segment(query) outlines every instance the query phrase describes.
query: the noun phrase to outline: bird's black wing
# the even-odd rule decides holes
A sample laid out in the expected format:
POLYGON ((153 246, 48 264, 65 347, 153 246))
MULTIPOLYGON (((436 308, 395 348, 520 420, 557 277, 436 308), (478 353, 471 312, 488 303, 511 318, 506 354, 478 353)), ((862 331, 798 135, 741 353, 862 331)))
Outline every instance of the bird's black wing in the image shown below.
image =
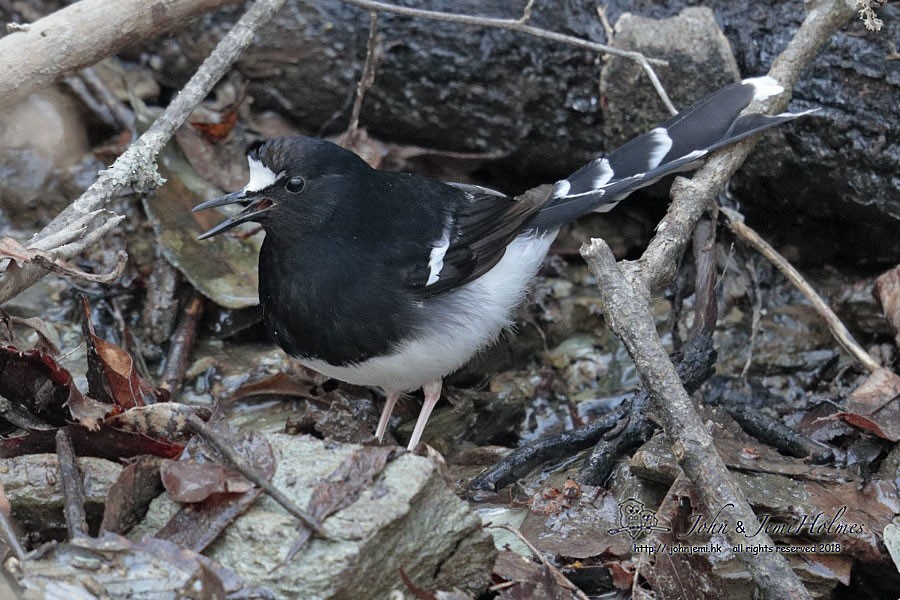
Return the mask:
POLYGON ((551 186, 541 186, 517 198, 512 198, 494 190, 473 185, 448 183, 465 197, 446 213, 441 235, 430 242, 419 260, 404 273, 406 282, 416 295, 424 298, 440 294, 474 280, 494 267, 503 256, 508 245, 523 232, 524 225, 549 201, 552 190, 551 186))

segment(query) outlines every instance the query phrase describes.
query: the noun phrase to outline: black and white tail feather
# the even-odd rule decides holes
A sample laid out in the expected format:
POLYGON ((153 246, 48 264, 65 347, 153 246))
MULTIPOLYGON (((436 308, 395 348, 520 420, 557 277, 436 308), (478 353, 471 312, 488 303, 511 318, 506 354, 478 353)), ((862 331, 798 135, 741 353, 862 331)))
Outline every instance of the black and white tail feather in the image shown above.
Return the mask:
POLYGON ((537 230, 551 230, 590 212, 607 212, 635 190, 652 184, 668 174, 694 169, 713 151, 813 111, 772 115, 756 114, 740 115, 753 100, 762 100, 783 92, 782 86, 768 76, 747 79, 719 90, 650 131, 632 139, 606 156, 600 156, 554 185, 552 198, 528 223, 537 230))

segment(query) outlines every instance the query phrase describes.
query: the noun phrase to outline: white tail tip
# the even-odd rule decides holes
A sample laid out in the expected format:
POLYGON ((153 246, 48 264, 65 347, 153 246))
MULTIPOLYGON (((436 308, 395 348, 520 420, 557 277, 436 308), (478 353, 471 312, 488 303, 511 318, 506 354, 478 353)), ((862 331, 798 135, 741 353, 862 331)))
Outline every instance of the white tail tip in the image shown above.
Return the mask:
POLYGON ((754 88, 754 94, 753 99, 757 101, 764 100, 770 97, 781 93, 785 89, 773 78, 767 75, 759 77, 743 79, 742 84, 751 84, 754 88))

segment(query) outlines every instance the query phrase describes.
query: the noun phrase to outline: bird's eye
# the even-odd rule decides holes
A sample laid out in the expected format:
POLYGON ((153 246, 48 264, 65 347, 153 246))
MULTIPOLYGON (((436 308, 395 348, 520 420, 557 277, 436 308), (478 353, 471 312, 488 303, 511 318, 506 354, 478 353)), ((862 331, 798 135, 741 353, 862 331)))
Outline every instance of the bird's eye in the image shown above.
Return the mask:
POLYGON ((295 194, 300 193, 304 189, 305 185, 305 179, 301 176, 294 176, 289 179, 285 184, 285 190, 290 193, 295 194))

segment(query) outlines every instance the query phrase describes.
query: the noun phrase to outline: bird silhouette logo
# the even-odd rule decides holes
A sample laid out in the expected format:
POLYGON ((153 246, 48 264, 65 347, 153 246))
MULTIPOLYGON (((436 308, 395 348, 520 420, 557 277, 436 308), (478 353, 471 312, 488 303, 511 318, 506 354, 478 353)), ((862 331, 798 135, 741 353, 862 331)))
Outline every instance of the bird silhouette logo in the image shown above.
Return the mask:
POLYGON ((619 520, 618 518, 619 527, 607 530, 610 535, 627 534, 633 540, 639 539, 653 532, 670 532, 671 528, 659 525, 659 521, 655 512, 646 508, 642 502, 633 498, 630 498, 618 504, 619 520))

